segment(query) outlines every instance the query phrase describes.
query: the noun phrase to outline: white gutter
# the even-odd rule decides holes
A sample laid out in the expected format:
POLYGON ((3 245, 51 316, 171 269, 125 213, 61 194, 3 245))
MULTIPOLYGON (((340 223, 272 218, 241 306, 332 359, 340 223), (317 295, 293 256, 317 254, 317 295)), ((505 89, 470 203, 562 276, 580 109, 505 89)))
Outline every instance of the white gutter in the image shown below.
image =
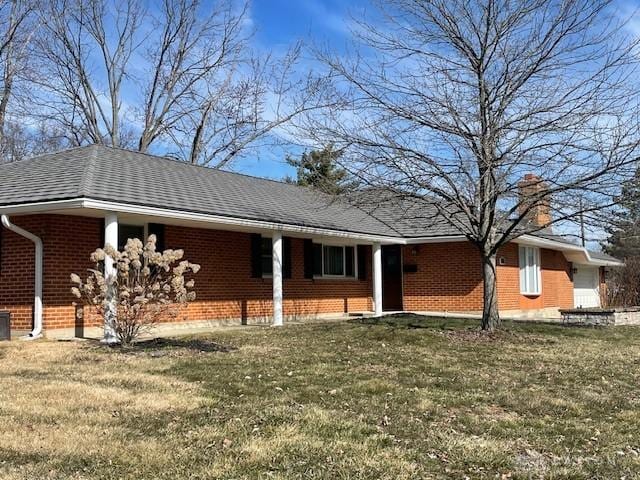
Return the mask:
MULTIPOLYGON (((77 199, 54 201, 48 201, 0 207, 0 212, 4 214, 13 214, 30 213, 82 208, 176 219, 206 223, 223 226, 227 225, 250 229, 258 229, 288 233, 334 237, 369 243, 394 244, 405 245, 428 243, 439 243, 465 241, 466 237, 462 235, 445 235, 441 236, 408 238, 359 233, 316 227, 286 224, 260 220, 246 219, 162 208, 98 200, 83 197, 77 199)), ((584 247, 526 234, 513 240, 513 242, 557 250, 567 253, 575 258, 568 260, 578 263, 600 266, 624 266, 622 262, 594 258, 584 247)))
POLYGON ((34 303, 33 328, 30 334, 22 338, 27 339, 35 339, 42 336, 42 303, 43 281, 43 244, 41 239, 32 233, 12 224, 8 216, 3 214, 1 217, 2 224, 8 229, 32 241, 35 246, 35 260, 34 303))
POLYGON ((0 210, 2 213, 7 215, 22 214, 44 213, 53 211, 78 208, 82 208, 83 200, 84 199, 78 198, 77 199, 34 202, 11 205, 0 206, 0 210))
POLYGON ((420 237, 414 237, 404 238, 403 244, 410 245, 417 244, 440 243, 459 242, 463 241, 467 241, 467 237, 463 235, 444 235, 442 236, 420 237))
POLYGON ((594 258, 587 249, 579 245, 570 244, 540 237, 532 235, 524 235, 515 239, 514 243, 534 246, 562 251, 569 260, 575 263, 592 265, 597 266, 606 266, 617 267, 624 266, 624 262, 594 258))
POLYGON ((361 233, 344 231, 335 229, 280 223, 275 222, 185 211, 163 208, 98 200, 83 197, 77 199, 54 201, 37 202, 13 205, 0 206, 0 214, 20 214, 57 211, 73 209, 89 209, 176 219, 206 223, 223 226, 232 226, 250 229, 258 229, 310 235, 326 236, 350 239, 367 243, 398 244, 406 244, 405 240, 398 237, 361 233))
POLYGON ((82 208, 111 211, 134 214, 185 220, 256 229, 260 229, 302 234, 328 236, 373 242, 405 244, 404 239, 389 236, 352 232, 318 227, 280 223, 269 221, 248 219, 201 213, 138 205, 110 202, 100 200, 82 199, 82 208))

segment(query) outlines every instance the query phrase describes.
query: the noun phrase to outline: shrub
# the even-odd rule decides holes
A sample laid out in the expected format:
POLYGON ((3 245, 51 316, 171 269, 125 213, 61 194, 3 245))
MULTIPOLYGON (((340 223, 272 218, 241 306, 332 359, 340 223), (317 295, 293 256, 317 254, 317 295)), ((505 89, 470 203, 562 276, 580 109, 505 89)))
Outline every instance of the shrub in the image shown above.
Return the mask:
POLYGON ((607 278, 606 298, 605 299, 606 306, 615 307, 623 307, 636 306, 640 305, 640 258, 636 257, 625 258, 625 263, 624 267, 614 268, 608 271, 607 278))
POLYGON ((138 239, 129 239, 121 253, 109 245, 92 253, 90 260, 96 264, 94 269, 89 269, 87 278, 83 281, 78 274, 71 274, 71 280, 74 285, 72 293, 87 304, 94 307, 99 314, 106 318, 105 328, 110 328, 119 342, 125 346, 129 345, 143 333, 148 331, 162 318, 173 319, 182 305, 195 299, 194 280, 184 278, 199 272, 200 266, 182 259, 184 254, 182 250, 166 250, 162 252, 156 252, 156 237, 152 234, 145 245, 138 239), (104 262, 107 255, 113 259, 115 274, 104 276, 104 262))

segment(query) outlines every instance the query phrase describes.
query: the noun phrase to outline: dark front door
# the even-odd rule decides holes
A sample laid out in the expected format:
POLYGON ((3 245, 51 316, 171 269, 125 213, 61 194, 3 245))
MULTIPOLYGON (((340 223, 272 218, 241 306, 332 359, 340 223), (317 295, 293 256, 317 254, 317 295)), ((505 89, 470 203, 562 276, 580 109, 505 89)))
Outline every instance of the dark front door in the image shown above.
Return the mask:
POLYGON ((402 268, 401 247, 397 245, 382 246, 382 249, 383 299, 383 310, 388 311, 399 311, 403 309, 402 294, 402 268))

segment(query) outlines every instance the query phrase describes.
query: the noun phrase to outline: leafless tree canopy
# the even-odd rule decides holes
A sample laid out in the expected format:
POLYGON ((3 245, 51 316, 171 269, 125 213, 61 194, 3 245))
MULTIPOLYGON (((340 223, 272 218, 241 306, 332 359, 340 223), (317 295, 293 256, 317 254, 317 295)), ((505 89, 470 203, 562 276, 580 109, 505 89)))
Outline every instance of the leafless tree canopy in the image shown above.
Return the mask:
MULTIPOLYGON (((294 45, 288 52, 278 55, 253 48, 251 42, 253 32, 249 20, 247 3, 230 0, 163 0, 157 3, 138 0, 0 0, 0 54, 4 75, 0 99, 0 129, 4 122, 6 104, 12 96, 13 73, 24 57, 17 49, 29 44, 29 61, 32 71, 28 78, 28 98, 20 115, 21 124, 47 125, 47 131, 63 132, 68 145, 99 143, 173 155, 191 162, 221 167, 263 145, 280 141, 273 131, 311 107, 308 102, 313 91, 311 78, 296 69, 301 45, 294 45), (30 28, 19 29, 26 17, 33 23, 30 28), (17 32, 30 37, 16 42, 17 32)), ((12 144, 29 150, 17 135, 12 144)))
POLYGON ((328 67, 334 83, 324 94, 341 100, 341 106, 306 119, 305 130, 319 142, 330 142, 350 153, 342 157, 345 164, 362 182, 394 196, 409 197, 437 206, 444 219, 459 229, 480 250, 485 282, 485 328, 498 321, 495 281, 496 250, 513 238, 576 217, 580 211, 577 195, 585 199, 582 210, 597 210, 609 205, 621 178, 630 173, 639 151, 640 124, 638 116, 637 41, 626 35, 624 25, 616 20, 613 2, 605 0, 389 0, 378 2, 378 9, 370 18, 354 20, 357 42, 349 53, 339 56, 319 48, 319 57, 328 67), (538 174, 541 179, 525 201, 518 194, 518 184, 526 173, 538 174), (552 221, 538 226, 529 220, 532 210, 551 201, 552 221))
POLYGON ((31 0, 0 0, 0 157, 12 157, 19 153, 19 147, 11 140, 15 138, 11 134, 17 127, 10 114, 13 107, 18 108, 23 95, 24 81, 28 73, 28 58, 30 51, 31 39, 35 26, 35 2, 31 0))

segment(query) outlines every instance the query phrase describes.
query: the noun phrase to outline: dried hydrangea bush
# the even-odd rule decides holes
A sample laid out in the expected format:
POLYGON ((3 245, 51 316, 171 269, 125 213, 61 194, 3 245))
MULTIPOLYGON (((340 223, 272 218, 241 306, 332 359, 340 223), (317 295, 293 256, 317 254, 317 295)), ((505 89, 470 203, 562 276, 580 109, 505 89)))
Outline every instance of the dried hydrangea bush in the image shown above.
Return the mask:
POLYGON ((199 271, 200 266, 183 260, 184 252, 179 250, 156 251, 156 235, 150 235, 145 245, 138 239, 129 239, 121 253, 109 245, 92 253, 91 261, 96 264, 95 268, 88 270, 88 277, 84 280, 77 274, 71 274, 72 293, 87 304, 94 307, 103 318, 108 318, 106 327, 110 327, 119 342, 123 345, 129 345, 144 332, 148 332, 161 319, 170 320, 175 317, 183 304, 195 300, 194 281, 191 276, 199 271), (113 258, 115 274, 106 276, 103 267, 106 256, 113 258))

